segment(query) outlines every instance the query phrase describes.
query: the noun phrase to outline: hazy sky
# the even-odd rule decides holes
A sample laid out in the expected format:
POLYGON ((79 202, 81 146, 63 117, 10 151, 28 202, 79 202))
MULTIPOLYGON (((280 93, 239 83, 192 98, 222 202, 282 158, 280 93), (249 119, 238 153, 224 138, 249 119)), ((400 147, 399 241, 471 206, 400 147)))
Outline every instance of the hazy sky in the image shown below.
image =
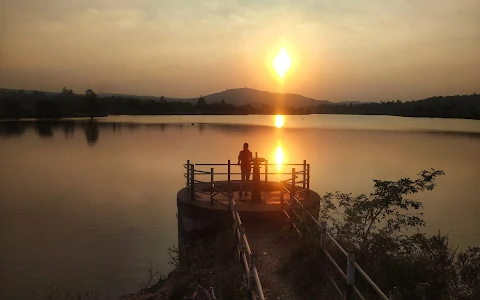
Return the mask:
POLYGON ((59 91, 64 85, 79 93, 90 87, 97 92, 108 92, 179 97, 195 97, 231 88, 248 87, 264 90, 293 92, 317 99, 374 101, 395 99, 410 100, 429 96, 480 92, 480 0, 300 0, 240 0, 234 1, 212 0, 201 1, 161 0, 0 0, 0 87, 35 89, 59 91), (271 55, 283 44, 293 58, 293 65, 282 85, 270 69, 271 55))

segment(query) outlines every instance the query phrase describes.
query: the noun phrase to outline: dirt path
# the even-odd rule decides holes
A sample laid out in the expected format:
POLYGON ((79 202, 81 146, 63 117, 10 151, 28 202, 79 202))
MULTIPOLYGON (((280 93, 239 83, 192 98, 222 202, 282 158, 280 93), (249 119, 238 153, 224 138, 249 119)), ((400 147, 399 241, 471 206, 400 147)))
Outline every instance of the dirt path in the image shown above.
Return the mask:
POLYGON ((278 224, 272 225, 260 223, 246 222, 246 235, 252 251, 256 258, 256 264, 265 297, 270 300, 301 300, 300 296, 295 292, 294 288, 290 283, 281 269, 286 259, 289 259, 290 252, 290 248, 287 242, 281 238, 281 229, 278 224))

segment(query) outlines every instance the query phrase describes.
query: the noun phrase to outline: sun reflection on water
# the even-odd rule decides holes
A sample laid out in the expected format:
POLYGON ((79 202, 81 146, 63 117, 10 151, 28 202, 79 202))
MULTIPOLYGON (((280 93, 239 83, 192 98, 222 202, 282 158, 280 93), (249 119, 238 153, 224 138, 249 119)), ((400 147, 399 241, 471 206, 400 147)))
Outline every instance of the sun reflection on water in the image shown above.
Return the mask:
POLYGON ((277 165, 277 171, 281 171, 280 170, 283 164, 284 160, 284 155, 282 147, 280 144, 278 144, 275 153, 275 162, 277 165))
POLYGON ((285 117, 282 115, 276 115, 275 118, 275 126, 278 128, 282 128, 284 126, 285 122, 285 117))

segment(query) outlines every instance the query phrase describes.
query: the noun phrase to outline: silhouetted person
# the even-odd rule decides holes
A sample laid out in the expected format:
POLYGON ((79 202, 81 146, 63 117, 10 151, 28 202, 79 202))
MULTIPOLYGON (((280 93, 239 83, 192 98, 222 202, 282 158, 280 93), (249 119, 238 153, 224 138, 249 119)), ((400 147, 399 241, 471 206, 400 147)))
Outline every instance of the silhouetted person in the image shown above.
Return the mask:
POLYGON ((251 172, 252 152, 247 148, 249 147, 248 143, 244 143, 243 149, 239 154, 238 159, 238 163, 241 167, 241 180, 240 197, 242 197, 242 191, 245 191, 245 194, 247 194, 249 184, 249 180, 251 172))

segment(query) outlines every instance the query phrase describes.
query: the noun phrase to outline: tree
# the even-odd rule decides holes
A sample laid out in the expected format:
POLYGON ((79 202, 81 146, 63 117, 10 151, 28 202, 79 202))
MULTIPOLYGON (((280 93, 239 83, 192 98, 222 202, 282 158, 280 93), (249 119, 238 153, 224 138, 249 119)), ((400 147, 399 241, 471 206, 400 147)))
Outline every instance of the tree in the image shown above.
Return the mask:
MULTIPOLYGON (((426 300, 448 299, 463 300, 480 299, 480 247, 470 247, 461 252, 449 244, 448 236, 438 234, 430 236, 414 229, 424 225, 423 214, 417 211, 423 206, 420 201, 408 199, 412 195, 425 191, 434 190, 436 178, 445 172, 432 169, 418 173, 418 179, 403 178, 397 181, 374 180, 374 189, 371 194, 357 196, 341 193, 328 193, 321 198, 320 219, 329 221, 328 230, 347 252, 355 252, 355 260, 384 293, 397 289, 402 299, 426 300)), ((328 261, 322 250, 324 246, 334 259, 344 259, 344 254, 331 242, 322 245, 319 241, 318 226, 308 218, 303 218, 299 215, 293 215, 301 234, 298 245, 287 268, 292 268, 295 275, 301 274, 296 283, 303 291, 314 285, 319 285, 316 275, 325 270, 324 261, 328 261)), ((356 286, 366 297, 371 289, 368 283, 358 279, 356 286)), ((323 292, 328 293, 328 289, 311 289, 309 298, 321 298, 323 292)), ((330 283, 325 278, 325 285, 330 283)))
POLYGON ((438 176, 444 175, 444 171, 432 170, 419 172, 417 179, 404 178, 397 181, 374 180, 374 191, 367 196, 363 194, 355 197, 350 194, 338 193, 328 193, 322 197, 321 218, 330 221, 330 230, 337 240, 349 251, 355 252, 357 261, 381 288, 388 291, 397 286, 404 299, 417 299, 420 285, 426 282, 427 299, 439 299, 444 295, 454 294, 453 290, 459 277, 455 269, 456 251, 448 245, 448 237, 440 235, 428 236, 418 231, 419 227, 424 226, 423 213, 416 212, 423 206, 420 201, 409 199, 409 196, 420 192, 433 190, 436 185, 435 181, 438 176))
POLYGON ((89 89, 85 91, 85 96, 86 100, 85 105, 86 105, 86 109, 90 117, 93 118, 93 117, 98 110, 99 109, 98 105, 97 96, 95 92, 93 90, 89 89))
POLYGON ((461 294, 460 299, 480 299, 480 247, 468 247, 466 251, 461 252, 458 256, 457 264, 459 276, 461 280, 461 282, 459 294, 461 294))
POLYGON ((328 193, 322 197, 323 206, 321 212, 321 217, 330 220, 337 236, 345 241, 351 248, 367 250, 376 240, 377 236, 388 238, 397 238, 399 233, 411 227, 425 226, 422 215, 408 213, 412 210, 417 210, 422 207, 422 202, 405 198, 409 195, 416 194, 425 190, 430 191, 434 189, 436 176, 444 175, 444 171, 431 170, 418 173, 419 178, 414 180, 405 177, 395 182, 391 181, 374 180, 374 192, 367 196, 363 194, 353 198, 351 194, 337 193, 328 193), (338 203, 338 206, 333 203, 338 203))
POLYGON ((58 118, 60 113, 60 106, 59 102, 45 98, 46 99, 40 98, 35 104, 35 106, 37 118, 58 118))
POLYGON ((85 91, 85 96, 88 98, 96 98, 97 96, 95 92, 93 90, 89 89, 85 91))
POLYGON ((196 106, 199 107, 203 107, 207 105, 205 98, 202 95, 198 100, 196 106))
POLYGON ((74 92, 73 94, 73 90, 69 89, 68 89, 65 87, 63 87, 61 94, 61 95, 66 96, 73 96, 74 92))
POLYGON ((2 107, 7 116, 13 118, 20 118, 22 115, 22 105, 21 101, 16 99, 12 99, 12 100, 9 99, 3 103, 2 107))

